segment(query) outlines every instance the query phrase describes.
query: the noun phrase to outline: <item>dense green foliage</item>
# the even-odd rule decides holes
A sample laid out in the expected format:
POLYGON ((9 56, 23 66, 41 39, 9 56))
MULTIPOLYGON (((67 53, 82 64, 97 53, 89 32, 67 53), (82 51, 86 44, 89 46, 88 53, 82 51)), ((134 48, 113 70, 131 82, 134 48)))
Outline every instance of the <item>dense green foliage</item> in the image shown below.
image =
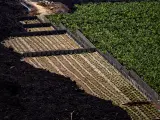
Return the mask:
POLYGON ((160 8, 160 2, 135 2, 125 3, 101 3, 97 4, 89 3, 90 4, 77 5, 77 10, 73 14, 61 15, 55 15, 49 16, 49 19, 55 22, 62 22, 68 27, 73 30, 77 29, 81 29, 87 38, 89 38, 92 43, 98 48, 105 53, 106 51, 110 51, 122 64, 126 65, 129 69, 133 69, 141 76, 143 76, 145 81, 158 92, 160 93, 160 8))

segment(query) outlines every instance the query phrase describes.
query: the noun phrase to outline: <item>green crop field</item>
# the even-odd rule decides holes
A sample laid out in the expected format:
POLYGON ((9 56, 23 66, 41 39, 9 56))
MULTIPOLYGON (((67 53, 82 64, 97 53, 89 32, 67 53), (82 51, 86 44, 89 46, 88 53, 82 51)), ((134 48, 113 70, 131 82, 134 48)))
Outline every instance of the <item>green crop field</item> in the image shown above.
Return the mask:
POLYGON ((76 29, 81 29, 86 37, 98 48, 104 53, 109 50, 113 55, 116 58, 124 65, 128 66, 128 69, 132 69, 136 71, 140 76, 143 76, 145 81, 160 94, 160 2, 153 1, 155 2, 131 2, 127 3, 123 2, 119 3, 92 3, 77 5, 77 9, 74 13, 70 14, 66 14, 54 15, 48 16, 49 19, 58 24, 60 22, 64 23, 67 27, 74 31, 76 29))

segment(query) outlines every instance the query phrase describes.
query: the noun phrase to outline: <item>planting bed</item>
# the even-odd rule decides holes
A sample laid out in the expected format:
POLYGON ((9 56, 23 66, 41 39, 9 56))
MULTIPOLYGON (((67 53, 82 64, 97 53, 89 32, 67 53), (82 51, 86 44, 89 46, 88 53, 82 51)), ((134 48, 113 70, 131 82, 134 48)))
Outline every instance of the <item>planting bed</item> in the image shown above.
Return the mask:
POLYGON ((47 31, 54 30, 54 28, 52 27, 38 27, 36 28, 27 28, 26 30, 29 32, 42 31, 47 31))
POLYGON ((3 44, 7 47, 12 47, 15 51, 19 53, 32 52, 44 51, 55 50, 64 50, 75 49, 82 48, 67 34, 62 34, 58 35, 53 35, 41 36, 37 36, 21 37, 15 37, 8 39, 10 40, 5 40, 5 44, 3 44))

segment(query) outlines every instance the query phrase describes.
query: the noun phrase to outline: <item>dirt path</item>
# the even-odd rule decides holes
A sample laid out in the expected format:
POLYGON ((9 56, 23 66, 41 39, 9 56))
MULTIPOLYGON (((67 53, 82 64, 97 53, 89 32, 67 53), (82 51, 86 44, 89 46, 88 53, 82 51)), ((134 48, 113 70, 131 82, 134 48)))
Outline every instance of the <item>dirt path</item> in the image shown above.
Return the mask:
POLYGON ((27 3, 33 6, 37 9, 37 14, 46 15, 52 14, 53 12, 51 10, 39 5, 37 5, 37 2, 34 2, 30 0, 25 0, 27 3))

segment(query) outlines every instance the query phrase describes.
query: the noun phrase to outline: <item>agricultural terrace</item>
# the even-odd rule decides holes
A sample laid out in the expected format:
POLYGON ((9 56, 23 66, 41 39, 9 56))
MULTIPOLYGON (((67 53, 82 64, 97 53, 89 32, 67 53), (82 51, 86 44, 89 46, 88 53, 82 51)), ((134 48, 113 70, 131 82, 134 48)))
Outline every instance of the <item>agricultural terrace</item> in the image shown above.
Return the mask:
POLYGON ((73 14, 63 14, 47 16, 50 20, 58 24, 60 22, 64 23, 65 25, 73 31, 76 29, 81 29, 87 38, 98 48, 105 53, 109 50, 113 55, 115 57, 124 65, 128 66, 128 69, 132 69, 136 71, 139 75, 143 77, 146 82, 159 93, 160 93, 160 45, 160 2, 152 1, 154 2, 131 2, 127 3, 123 2, 109 3, 111 2, 105 3, 91 3, 79 5, 76 5, 77 9, 73 14))

